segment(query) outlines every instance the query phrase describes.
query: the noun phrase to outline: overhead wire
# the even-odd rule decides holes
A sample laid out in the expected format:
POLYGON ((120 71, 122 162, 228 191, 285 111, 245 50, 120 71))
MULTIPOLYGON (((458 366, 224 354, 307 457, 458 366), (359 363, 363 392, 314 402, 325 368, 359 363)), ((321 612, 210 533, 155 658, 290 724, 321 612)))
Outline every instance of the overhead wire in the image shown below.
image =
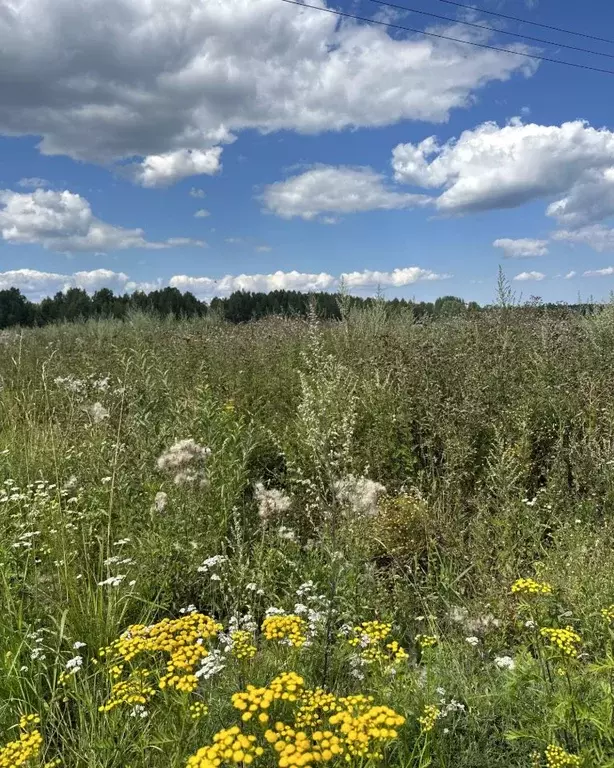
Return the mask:
POLYGON ((556 59, 531 53, 504 48, 484 43, 466 40, 434 32, 406 26, 371 18, 365 17, 334 9, 313 5, 297 0, 280 0, 286 3, 327 13, 341 17, 348 18, 376 25, 392 28, 458 43, 532 59, 605 74, 614 75, 614 70, 610 70, 560 59, 556 59))
POLYGON ((602 52, 545 39, 503 29, 494 29, 487 25, 453 18, 448 16, 437 14, 432 12, 396 4, 382 0, 368 0, 368 1, 384 7, 388 7, 403 11, 415 13, 454 23, 488 31, 524 39, 543 44, 550 45, 575 51, 614 59, 614 53, 602 52))
POLYGON ((586 38, 605 43, 614 45, 614 40, 603 38, 587 33, 575 31, 526 19, 521 18, 482 8, 477 8, 471 5, 459 2, 456 0, 438 0, 440 2, 473 11, 478 11, 482 13, 502 18, 520 23, 527 24, 554 31, 586 38))

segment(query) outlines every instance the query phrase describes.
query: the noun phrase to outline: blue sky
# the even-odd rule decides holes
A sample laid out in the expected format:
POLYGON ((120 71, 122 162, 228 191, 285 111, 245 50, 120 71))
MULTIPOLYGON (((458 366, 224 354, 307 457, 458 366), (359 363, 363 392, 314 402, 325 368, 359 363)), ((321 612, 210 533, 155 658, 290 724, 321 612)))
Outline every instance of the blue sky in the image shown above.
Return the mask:
MULTIPOLYGON (((120 291, 172 284, 206 299, 239 288, 336 289, 342 277, 352 292, 369 296, 380 286, 387 294, 429 300, 450 293, 485 303, 493 299, 499 263, 521 294, 559 300, 607 296, 614 285, 614 135, 610 93, 614 76, 565 67, 349 20, 271 0, 90 0, 86 16, 72 0, 22 0, 10 6, 0 0, 0 253, 0 287, 15 285, 34 299, 74 284, 92 291, 105 285, 120 291)), ((614 70, 614 45, 507 21, 433 0, 397 0, 402 4, 451 17, 447 22, 354 0, 312 0, 313 4, 461 38, 614 70), (503 36, 504 29, 611 54, 612 59, 503 36), (461 19, 492 27, 490 31, 461 26, 461 19)), ((573 0, 479 0, 478 7, 614 39, 614 6, 604 0, 591 4, 591 14, 573 0)))

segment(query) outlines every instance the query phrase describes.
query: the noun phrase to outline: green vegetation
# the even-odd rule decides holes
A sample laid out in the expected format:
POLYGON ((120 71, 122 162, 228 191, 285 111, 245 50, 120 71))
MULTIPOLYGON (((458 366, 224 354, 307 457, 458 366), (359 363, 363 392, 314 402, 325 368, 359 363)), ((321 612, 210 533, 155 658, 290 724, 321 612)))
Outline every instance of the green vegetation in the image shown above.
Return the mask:
MULTIPOLYGON (((279 290, 266 293, 237 291, 225 298, 214 297, 209 304, 199 300, 190 292, 181 293, 177 288, 168 287, 146 293, 138 291, 131 294, 115 295, 107 288, 100 289, 90 296, 84 289, 72 288, 36 303, 30 301, 16 288, 0 290, 0 330, 15 327, 39 327, 55 323, 81 321, 92 319, 126 319, 139 312, 162 318, 184 318, 203 317, 210 314, 233 323, 240 323, 271 316, 308 317, 310 302, 315 302, 318 315, 321 319, 341 320, 340 295, 327 292, 309 294, 287 290, 279 290)), ((388 316, 411 313, 418 320, 452 316, 481 310, 477 302, 466 302, 456 296, 443 296, 432 302, 417 302, 404 299, 364 298, 346 295, 342 297, 346 309, 384 307, 388 316)), ((584 314, 595 312, 600 305, 580 304, 569 307, 584 314)), ((561 310, 560 305, 541 305, 542 309, 552 311, 561 310)))
POLYGON ((299 765, 490 768, 614 767, 614 308, 607 306, 597 314, 503 305, 485 312, 442 313, 437 323, 417 323, 411 310, 391 313, 381 300, 363 307, 341 298, 338 321, 274 317, 243 324, 229 324, 214 312, 187 321, 131 313, 124 318, 3 331, 0 340, 0 767, 62 765, 68 768, 150 768, 299 765))

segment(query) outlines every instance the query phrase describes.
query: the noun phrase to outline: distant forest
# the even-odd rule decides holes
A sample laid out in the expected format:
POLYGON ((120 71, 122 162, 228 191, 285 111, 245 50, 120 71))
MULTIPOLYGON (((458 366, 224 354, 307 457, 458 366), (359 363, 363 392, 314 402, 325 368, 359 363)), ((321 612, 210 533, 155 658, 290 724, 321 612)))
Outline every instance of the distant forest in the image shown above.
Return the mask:
MULTIPOLYGON (((305 317, 308 313, 310 302, 314 300, 319 317, 332 320, 341 318, 340 294, 321 292, 308 294, 296 291, 280 290, 264 293, 238 291, 225 298, 215 298, 208 304, 198 299, 190 292, 181 293, 178 289, 169 287, 148 293, 138 292, 116 296, 111 290, 104 288, 90 295, 82 289, 72 288, 36 303, 29 300, 16 288, 0 290, 0 329, 15 327, 38 327, 53 323, 81 321, 91 319, 124 319, 137 312, 164 317, 186 318, 204 316, 211 312, 232 323, 241 323, 272 315, 305 317)), ((350 296, 344 296, 343 300, 348 308, 373 306, 378 301, 382 302, 389 314, 412 312, 416 320, 456 315, 484 310, 475 302, 466 302, 456 296, 444 296, 433 302, 418 302, 395 298, 391 300, 350 296)), ((552 310, 564 307, 587 314, 598 309, 598 305, 588 304, 576 305, 544 304, 532 299, 530 305, 552 310)))

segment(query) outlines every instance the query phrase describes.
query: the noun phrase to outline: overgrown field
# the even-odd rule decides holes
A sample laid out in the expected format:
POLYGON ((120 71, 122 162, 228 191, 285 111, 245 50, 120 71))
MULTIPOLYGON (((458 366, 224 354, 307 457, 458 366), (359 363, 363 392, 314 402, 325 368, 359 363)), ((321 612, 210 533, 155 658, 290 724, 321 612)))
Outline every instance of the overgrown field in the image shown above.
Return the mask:
POLYGON ((236 327, 210 319, 168 323, 146 318, 3 333, 0 344, 0 767, 62 765, 72 768, 124 768, 329 765, 459 768, 614 767, 614 308, 593 317, 510 307, 420 326, 402 315, 388 321, 381 305, 329 325, 276 318, 236 327))

